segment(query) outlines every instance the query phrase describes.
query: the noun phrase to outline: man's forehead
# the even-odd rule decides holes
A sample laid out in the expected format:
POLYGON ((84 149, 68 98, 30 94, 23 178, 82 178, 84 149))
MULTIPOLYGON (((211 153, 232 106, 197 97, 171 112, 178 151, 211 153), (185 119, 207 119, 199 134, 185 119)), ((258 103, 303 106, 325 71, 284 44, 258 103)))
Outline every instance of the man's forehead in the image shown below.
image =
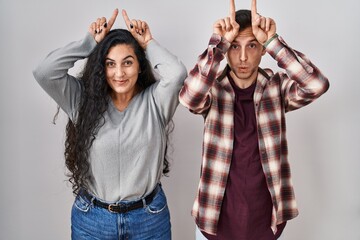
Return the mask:
POLYGON ((252 28, 250 27, 248 27, 242 30, 240 28, 240 30, 237 36, 234 40, 235 41, 242 41, 246 40, 250 41, 255 40, 256 42, 256 39, 252 31, 252 28))

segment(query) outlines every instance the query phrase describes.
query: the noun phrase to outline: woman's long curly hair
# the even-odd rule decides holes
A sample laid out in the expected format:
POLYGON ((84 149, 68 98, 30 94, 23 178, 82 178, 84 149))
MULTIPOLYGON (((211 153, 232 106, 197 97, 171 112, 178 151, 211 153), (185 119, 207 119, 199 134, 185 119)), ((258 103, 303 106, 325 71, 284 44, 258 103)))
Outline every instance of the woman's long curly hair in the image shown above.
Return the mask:
MULTIPOLYGON (((105 72, 105 59, 110 49, 116 45, 120 44, 124 44, 132 46, 139 62, 140 70, 136 84, 140 92, 156 82, 150 64, 146 58, 144 51, 129 31, 121 29, 117 29, 109 32, 105 38, 98 44, 89 56, 81 77, 80 77, 83 88, 82 96, 79 107, 78 116, 73 122, 69 119, 66 127, 65 156, 65 162, 69 172, 68 174, 69 180, 72 185, 73 193, 77 194, 80 188, 86 188, 89 177, 89 161, 88 163, 89 152, 99 130, 104 124, 104 114, 108 108, 109 100, 109 95, 112 90, 107 83, 105 72)), ((163 172, 166 175, 169 171, 169 163, 165 156, 163 172)))

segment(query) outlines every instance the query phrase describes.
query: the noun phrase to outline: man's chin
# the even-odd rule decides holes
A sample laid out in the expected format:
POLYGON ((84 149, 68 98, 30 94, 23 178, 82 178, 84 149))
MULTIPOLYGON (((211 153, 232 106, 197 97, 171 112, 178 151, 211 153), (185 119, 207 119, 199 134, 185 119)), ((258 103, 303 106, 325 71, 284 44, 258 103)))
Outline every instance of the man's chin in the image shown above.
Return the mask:
POLYGON ((235 77, 239 79, 240 80, 245 80, 250 78, 251 74, 249 72, 245 72, 241 71, 242 72, 236 71, 238 72, 234 72, 235 77))

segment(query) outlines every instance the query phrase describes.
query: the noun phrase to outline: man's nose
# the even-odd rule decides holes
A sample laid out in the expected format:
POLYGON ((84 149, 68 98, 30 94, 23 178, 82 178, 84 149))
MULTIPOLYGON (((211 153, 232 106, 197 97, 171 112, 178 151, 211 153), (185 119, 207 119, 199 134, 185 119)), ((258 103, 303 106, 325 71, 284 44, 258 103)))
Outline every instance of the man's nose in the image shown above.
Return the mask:
POLYGON ((243 48, 240 50, 240 54, 239 52, 240 56, 239 57, 241 61, 246 61, 247 59, 247 52, 245 48, 243 48))

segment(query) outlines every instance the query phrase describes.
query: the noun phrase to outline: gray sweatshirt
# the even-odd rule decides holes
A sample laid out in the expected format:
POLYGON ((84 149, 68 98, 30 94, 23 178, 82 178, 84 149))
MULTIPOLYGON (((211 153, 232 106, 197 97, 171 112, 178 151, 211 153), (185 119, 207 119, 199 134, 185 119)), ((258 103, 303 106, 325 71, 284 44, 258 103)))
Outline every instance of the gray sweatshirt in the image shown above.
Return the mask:
MULTIPOLYGON (((117 110, 110 98, 109 106, 104 115, 105 123, 100 129, 90 149, 89 161, 92 180, 88 182, 89 187, 88 191, 100 199, 111 202, 122 200, 136 200, 150 193, 160 180, 162 174, 166 142, 166 127, 173 116, 178 105, 178 93, 186 76, 186 70, 183 64, 174 56, 158 44, 155 40, 151 40, 146 49, 146 55, 159 79, 155 84, 133 97, 127 108, 123 111, 117 110)), ((73 42, 64 47, 51 52, 33 72, 35 78, 41 86, 57 103, 72 120, 76 119, 82 92, 82 86, 78 79, 68 74, 68 70, 73 67, 76 61, 86 58, 97 44, 91 35, 87 34, 81 41, 73 42)))

